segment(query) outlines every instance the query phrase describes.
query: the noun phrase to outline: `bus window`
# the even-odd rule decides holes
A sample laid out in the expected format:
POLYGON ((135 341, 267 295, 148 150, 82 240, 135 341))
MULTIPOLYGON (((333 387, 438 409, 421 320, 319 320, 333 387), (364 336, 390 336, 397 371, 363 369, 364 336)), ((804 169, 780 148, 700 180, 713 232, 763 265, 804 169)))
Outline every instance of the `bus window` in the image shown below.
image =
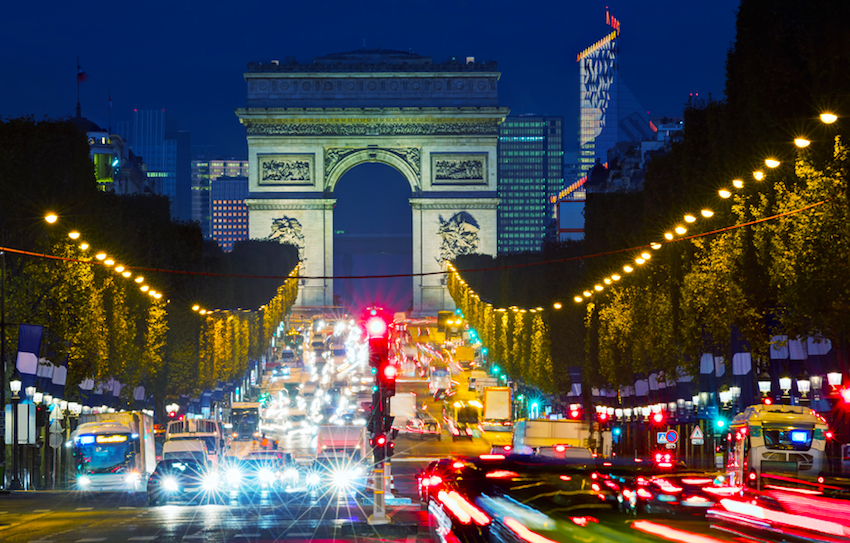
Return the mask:
POLYGON ((811 429, 796 427, 789 427, 785 425, 769 425, 765 424, 763 427, 763 432, 766 448, 774 450, 789 450, 806 451, 811 448, 813 434, 811 429))

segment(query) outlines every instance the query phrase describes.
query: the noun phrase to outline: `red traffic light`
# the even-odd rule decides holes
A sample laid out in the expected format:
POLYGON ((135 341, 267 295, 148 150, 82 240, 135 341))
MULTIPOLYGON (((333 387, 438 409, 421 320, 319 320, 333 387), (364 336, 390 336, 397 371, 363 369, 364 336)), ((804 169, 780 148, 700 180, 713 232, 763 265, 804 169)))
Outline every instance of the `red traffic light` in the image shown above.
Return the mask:
POLYGON ((366 330, 369 337, 382 337, 386 335, 387 331, 387 324, 381 317, 375 316, 368 319, 366 323, 366 330))
POLYGON ((382 435, 377 437, 376 436, 375 443, 377 446, 383 446, 387 443, 386 436, 382 435))
POLYGON ((839 391, 840 396, 845 403, 850 403, 850 388, 844 388, 839 391))
POLYGON ((659 424, 664 422, 664 414, 661 412, 657 412, 652 415, 652 421, 655 423, 659 424))
POLYGON ((394 380, 397 375, 397 369, 391 364, 389 364, 384 367, 383 371, 383 375, 385 379, 390 380, 394 380))
POLYGON ((574 419, 575 419, 579 418, 580 414, 579 410, 577 409, 572 409, 570 412, 570 417, 574 419))
POLYGON ((600 412, 598 418, 600 422, 606 422, 608 419, 608 414, 605 412, 600 412))

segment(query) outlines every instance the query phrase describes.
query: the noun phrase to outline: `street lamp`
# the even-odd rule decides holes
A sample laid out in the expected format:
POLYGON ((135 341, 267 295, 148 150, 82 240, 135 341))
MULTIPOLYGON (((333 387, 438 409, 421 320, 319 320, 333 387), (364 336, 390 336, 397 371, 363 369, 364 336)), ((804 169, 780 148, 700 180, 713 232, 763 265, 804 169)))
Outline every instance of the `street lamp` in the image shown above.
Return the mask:
POLYGON ((779 384, 780 388, 783 393, 782 398, 784 403, 790 403, 790 392, 792 385, 792 380, 789 374, 783 374, 779 379, 779 384))
POLYGON ((9 383, 12 394, 11 402, 12 436, 12 457, 13 461, 12 472, 12 479, 10 485, 10 490, 20 490, 21 488, 18 473, 18 415, 17 409, 20 399, 18 395, 21 389, 22 381, 16 368, 12 375, 9 383))
POLYGON ((835 371, 827 373, 827 379, 830 386, 834 389, 841 386, 843 377, 841 372, 836 372, 835 371))
POLYGON ((805 369, 800 373, 796 376, 797 387, 800 394, 800 403, 807 403, 811 400, 807 397, 811 389, 811 381, 808 373, 805 369))
POLYGON ((758 384, 759 391, 762 395, 763 399, 767 399, 771 391, 771 387, 772 385, 770 376, 768 375, 766 371, 763 371, 758 378, 757 384, 758 384))

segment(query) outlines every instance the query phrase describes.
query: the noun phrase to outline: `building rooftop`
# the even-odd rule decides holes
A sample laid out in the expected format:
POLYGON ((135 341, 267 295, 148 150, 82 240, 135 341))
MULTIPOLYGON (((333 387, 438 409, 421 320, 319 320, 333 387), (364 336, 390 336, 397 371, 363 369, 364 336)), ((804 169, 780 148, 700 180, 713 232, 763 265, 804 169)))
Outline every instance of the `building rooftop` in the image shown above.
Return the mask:
POLYGON ((311 62, 299 63, 294 56, 286 56, 283 61, 273 60, 266 62, 248 62, 247 72, 309 72, 316 73, 339 72, 439 72, 466 72, 497 71, 496 61, 475 62, 473 57, 456 57, 440 64, 434 64, 431 57, 423 56, 410 52, 380 49, 361 50, 332 54, 314 58, 311 62))

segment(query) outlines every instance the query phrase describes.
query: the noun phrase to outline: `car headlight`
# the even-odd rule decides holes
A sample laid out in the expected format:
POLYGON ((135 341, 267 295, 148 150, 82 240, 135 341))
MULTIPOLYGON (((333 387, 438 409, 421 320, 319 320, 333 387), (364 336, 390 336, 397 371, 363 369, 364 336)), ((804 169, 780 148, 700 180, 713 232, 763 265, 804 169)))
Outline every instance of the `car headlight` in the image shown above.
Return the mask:
POLYGON ((91 483, 91 479, 87 476, 83 475, 77 479, 79 486, 84 487, 88 487, 91 483))
POLYGON ((232 486, 240 484, 242 480, 242 474, 240 470, 236 468, 232 468, 226 471, 226 479, 228 484, 232 486))
POLYGON ((128 483, 132 484, 138 482, 140 479, 140 474, 137 472, 133 471, 128 473, 125 478, 125 482, 128 483))
POLYGON ((307 484, 311 486, 319 486, 321 479, 320 475, 316 472, 311 472, 307 475, 306 480, 307 484))
POLYGON ((215 473, 208 473, 203 476, 202 481, 202 485, 205 491, 211 491, 217 489, 219 485, 219 476, 215 473))
POLYGON ((167 491, 172 492, 179 490, 179 486, 176 480, 172 477, 165 477, 162 481, 162 485, 163 489, 167 491))
POLYGON ((293 468, 289 468, 284 471, 284 478, 289 480, 293 480, 297 481, 299 478, 299 473, 297 469, 293 468))
POLYGON ((275 474, 271 469, 267 468, 261 468, 258 473, 259 479, 264 482, 269 482, 275 479, 275 474))

